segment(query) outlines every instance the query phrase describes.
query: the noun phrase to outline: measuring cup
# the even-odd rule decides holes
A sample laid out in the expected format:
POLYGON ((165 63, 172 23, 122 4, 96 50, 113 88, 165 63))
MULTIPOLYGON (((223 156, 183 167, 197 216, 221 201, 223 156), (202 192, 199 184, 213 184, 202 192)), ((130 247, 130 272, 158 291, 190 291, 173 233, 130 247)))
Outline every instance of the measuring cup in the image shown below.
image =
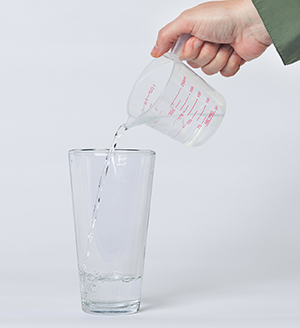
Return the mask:
POLYGON ((199 146, 209 139, 217 130, 223 119, 225 112, 226 105, 223 96, 206 83, 205 81, 179 59, 181 53, 186 42, 191 36, 190 34, 182 34, 170 52, 165 54, 161 57, 152 61, 141 74, 134 85, 128 100, 127 109, 131 125, 145 124, 184 144, 191 146, 199 146))

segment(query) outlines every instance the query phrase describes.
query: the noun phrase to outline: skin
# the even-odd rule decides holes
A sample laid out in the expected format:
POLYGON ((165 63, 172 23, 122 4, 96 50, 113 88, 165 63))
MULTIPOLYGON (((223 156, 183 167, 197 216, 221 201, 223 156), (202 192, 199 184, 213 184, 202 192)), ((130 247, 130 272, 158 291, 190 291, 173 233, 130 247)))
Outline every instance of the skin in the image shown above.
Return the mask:
POLYGON ((229 77, 235 75, 243 64, 260 56, 272 43, 269 35, 258 13, 251 0, 228 0, 224 1, 212 1, 201 4, 193 8, 186 10, 175 19, 160 30, 158 36, 156 44, 151 53, 152 57, 159 57, 166 53, 183 33, 189 33, 193 36, 186 43, 180 58, 187 61, 190 66, 194 68, 201 68, 205 74, 210 75, 220 72, 222 76, 229 77))

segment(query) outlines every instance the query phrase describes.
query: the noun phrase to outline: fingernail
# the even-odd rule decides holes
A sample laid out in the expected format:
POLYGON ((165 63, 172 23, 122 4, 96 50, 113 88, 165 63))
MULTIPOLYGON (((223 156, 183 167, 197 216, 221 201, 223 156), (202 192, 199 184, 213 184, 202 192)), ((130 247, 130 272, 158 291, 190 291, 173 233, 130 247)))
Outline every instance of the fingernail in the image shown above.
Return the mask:
POLYGON ((153 57, 157 57, 157 56, 159 52, 159 48, 157 44, 156 44, 151 52, 151 54, 153 57))
POLYGON ((197 39, 196 38, 193 44, 193 48, 195 49, 199 49, 203 44, 203 42, 201 40, 197 39))

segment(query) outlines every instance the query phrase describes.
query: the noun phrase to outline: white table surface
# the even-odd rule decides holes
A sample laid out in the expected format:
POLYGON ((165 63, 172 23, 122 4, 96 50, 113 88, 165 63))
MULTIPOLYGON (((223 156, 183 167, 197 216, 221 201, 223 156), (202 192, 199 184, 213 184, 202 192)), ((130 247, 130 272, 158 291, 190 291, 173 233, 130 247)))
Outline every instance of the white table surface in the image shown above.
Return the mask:
POLYGON ((85 314, 80 307, 77 274, 70 271, 62 275, 56 270, 28 272, 24 270, 2 277, 0 301, 0 323, 1 327, 99 327, 190 327, 225 328, 246 327, 300 328, 300 280, 288 279, 261 280, 257 279, 245 281, 243 279, 227 280, 215 274, 210 277, 203 274, 202 278, 196 275, 183 278, 184 272, 177 269, 172 277, 169 272, 163 270, 159 278, 155 272, 149 272, 145 275, 141 310, 137 314, 111 317, 106 316, 85 314))

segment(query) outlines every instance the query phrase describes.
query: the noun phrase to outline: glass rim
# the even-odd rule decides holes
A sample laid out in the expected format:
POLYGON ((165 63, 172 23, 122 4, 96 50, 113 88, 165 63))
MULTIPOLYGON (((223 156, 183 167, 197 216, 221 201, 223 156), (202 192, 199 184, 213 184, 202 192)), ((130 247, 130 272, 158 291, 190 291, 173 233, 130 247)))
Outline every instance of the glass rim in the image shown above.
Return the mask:
MULTIPOLYGON (((99 155, 107 155, 110 149, 100 149, 96 148, 88 149, 82 148, 84 149, 72 149, 68 151, 69 156, 70 155, 88 155, 92 156, 99 155)), ((118 154, 125 155, 123 154, 130 155, 156 155, 156 152, 152 150, 148 149, 119 149, 117 148, 111 153, 120 155, 118 154)))

